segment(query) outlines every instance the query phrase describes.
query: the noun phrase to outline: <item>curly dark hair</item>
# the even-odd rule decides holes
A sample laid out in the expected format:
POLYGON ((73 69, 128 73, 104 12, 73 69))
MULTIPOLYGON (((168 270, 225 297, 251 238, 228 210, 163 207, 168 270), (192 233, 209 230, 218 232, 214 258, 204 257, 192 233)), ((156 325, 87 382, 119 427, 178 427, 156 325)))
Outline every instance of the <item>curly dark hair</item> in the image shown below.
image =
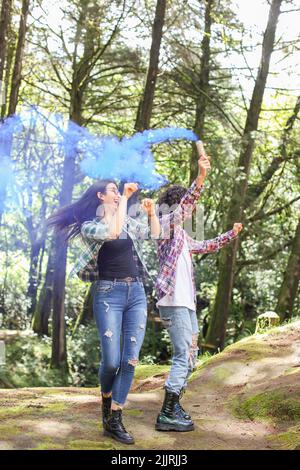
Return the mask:
POLYGON ((164 205, 168 205, 168 207, 178 204, 186 192, 188 190, 184 187, 179 185, 172 185, 163 192, 160 196, 158 200, 158 204, 159 206, 164 205))

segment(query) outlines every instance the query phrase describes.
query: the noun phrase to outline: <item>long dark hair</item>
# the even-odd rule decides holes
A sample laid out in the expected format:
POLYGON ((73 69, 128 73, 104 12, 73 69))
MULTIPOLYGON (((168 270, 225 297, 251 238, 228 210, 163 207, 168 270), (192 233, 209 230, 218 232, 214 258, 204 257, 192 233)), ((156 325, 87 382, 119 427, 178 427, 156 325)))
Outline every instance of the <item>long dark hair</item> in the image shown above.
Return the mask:
POLYGON ((72 239, 80 234, 81 226, 83 222, 94 219, 96 216, 96 211, 101 202, 97 196, 98 191, 105 194, 107 185, 110 183, 118 184, 112 180, 99 180, 89 187, 79 199, 73 203, 58 209, 48 218, 46 222, 48 227, 53 228, 57 231, 65 233, 66 237, 66 240, 72 239))

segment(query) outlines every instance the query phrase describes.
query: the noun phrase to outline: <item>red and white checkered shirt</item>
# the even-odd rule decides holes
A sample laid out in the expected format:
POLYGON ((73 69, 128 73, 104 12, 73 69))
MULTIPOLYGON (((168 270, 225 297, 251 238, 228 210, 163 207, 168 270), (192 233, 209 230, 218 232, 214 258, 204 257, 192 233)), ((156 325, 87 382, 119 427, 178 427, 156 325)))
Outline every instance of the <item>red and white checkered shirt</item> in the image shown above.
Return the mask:
MULTIPOLYGON (((169 214, 163 215, 160 219, 163 237, 157 240, 159 264, 160 270, 155 285, 158 300, 167 295, 174 295, 176 268, 178 258, 183 249, 184 237, 186 237, 191 256, 194 253, 210 253, 215 252, 233 240, 236 236, 235 232, 231 230, 213 239, 200 241, 192 239, 181 226, 182 222, 192 215, 192 213, 203 191, 203 186, 197 187, 196 182, 194 181, 181 200, 176 210, 169 214), (172 237, 165 237, 169 230, 174 233, 172 237)), ((194 273, 192 268, 192 277, 194 289, 194 293, 196 296, 196 290, 194 273)))

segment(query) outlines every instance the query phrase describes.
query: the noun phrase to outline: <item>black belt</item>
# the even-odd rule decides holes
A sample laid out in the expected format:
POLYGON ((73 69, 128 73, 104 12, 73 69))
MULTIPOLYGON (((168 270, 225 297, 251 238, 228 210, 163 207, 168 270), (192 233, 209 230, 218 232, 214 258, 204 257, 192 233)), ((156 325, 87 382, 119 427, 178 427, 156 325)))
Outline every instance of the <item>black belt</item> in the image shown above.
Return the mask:
POLYGON ((99 280, 106 280, 113 281, 130 282, 141 281, 141 278, 139 277, 132 277, 120 278, 105 276, 107 277, 99 277, 99 280))

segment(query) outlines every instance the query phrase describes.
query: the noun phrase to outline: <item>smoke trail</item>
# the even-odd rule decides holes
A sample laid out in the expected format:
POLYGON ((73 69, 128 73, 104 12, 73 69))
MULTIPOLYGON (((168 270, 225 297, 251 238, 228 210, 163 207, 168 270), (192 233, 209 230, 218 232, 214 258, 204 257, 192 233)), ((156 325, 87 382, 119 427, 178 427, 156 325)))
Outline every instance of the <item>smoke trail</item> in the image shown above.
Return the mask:
POLYGON ((15 198, 13 205, 18 204, 18 194, 29 188, 36 187, 40 178, 49 178, 50 174, 41 174, 49 171, 49 166, 44 166, 47 170, 42 170, 44 162, 48 159, 51 152, 52 161, 57 167, 56 175, 60 173, 63 157, 76 157, 76 161, 80 163, 82 173, 92 178, 113 178, 122 181, 137 181, 144 189, 156 189, 167 182, 165 176, 158 174, 155 169, 155 162, 151 149, 152 145, 177 139, 195 141, 199 138, 191 131, 183 128, 174 128, 170 127, 139 132, 130 137, 119 139, 114 136, 101 136, 90 133, 87 129, 69 121, 62 114, 50 114, 46 116, 37 106, 29 106, 19 114, 7 118, 0 125, 0 212, 4 207, 4 201, 15 198))
POLYGON ((11 194, 13 190, 15 182, 15 177, 13 169, 13 163, 11 157, 12 150, 13 146, 13 140, 14 134, 18 134, 22 129, 22 124, 21 120, 18 116, 14 116, 6 119, 1 123, 0 128, 0 216, 5 211, 6 207, 6 202, 11 194))
POLYGON ((191 131, 183 128, 168 128, 148 130, 134 134, 132 137, 124 137, 121 141, 114 137, 106 137, 95 141, 93 148, 86 148, 87 157, 81 163, 81 168, 84 173, 93 178, 108 178, 113 177, 119 179, 130 181, 137 181, 147 188, 155 189, 167 182, 165 177, 156 173, 154 157, 151 152, 151 145, 177 139, 184 139, 194 141, 198 140, 197 135, 191 131))

